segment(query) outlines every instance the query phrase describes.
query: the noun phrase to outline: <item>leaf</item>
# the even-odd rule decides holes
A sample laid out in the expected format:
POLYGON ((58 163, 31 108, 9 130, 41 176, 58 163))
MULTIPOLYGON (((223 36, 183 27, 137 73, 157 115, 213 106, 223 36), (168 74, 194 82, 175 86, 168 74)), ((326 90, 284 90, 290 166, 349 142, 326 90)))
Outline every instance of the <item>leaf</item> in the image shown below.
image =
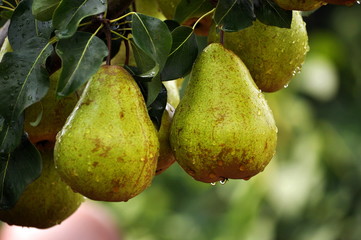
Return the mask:
POLYGON ((23 135, 19 146, 12 153, 0 154, 0 180, 1 178, 0 187, 0 209, 11 209, 16 203, 23 192, 27 186, 40 176, 42 168, 41 154, 37 150, 34 145, 31 144, 26 135, 23 135))
POLYGON ((162 70, 167 59, 169 53, 171 49, 172 41, 172 37, 170 32, 166 24, 162 21, 156 18, 137 13, 132 15, 132 33, 134 44, 151 58, 155 63, 159 65, 159 70, 155 74, 162 70))
POLYGON ((198 48, 196 38, 193 29, 185 26, 181 26, 172 31, 173 42, 171 51, 161 75, 161 81, 171 80, 183 77, 189 73, 198 54, 198 48))
POLYGON ((61 0, 33 0, 32 10, 32 14, 33 14, 35 18, 41 21, 50 21, 57 6, 59 5, 60 1, 61 0))
POLYGON ((162 88, 162 82, 161 84, 160 73, 153 78, 151 82, 145 82, 145 83, 147 86, 147 93, 146 102, 147 106, 152 106, 150 105, 154 102, 162 88))
POLYGON ((19 141, 19 137, 22 133, 22 128, 18 122, 21 115, 25 108, 40 100, 47 93, 49 86, 48 74, 44 66, 46 58, 51 54, 53 48, 44 38, 34 37, 24 42, 21 48, 13 52, 9 52, 5 54, 0 65, 0 114, 4 119, 3 128, 0 134, 0 152, 7 153, 11 152, 16 148, 19 141))
POLYGON ((292 17, 292 11, 288 10, 285 10, 281 8, 271 0, 258 0, 257 4, 255 4, 255 13, 259 21, 267 25, 280 27, 283 28, 289 28, 291 27, 292 17))
POLYGON ((214 16, 214 20, 216 23, 219 29, 229 32, 235 32, 248 27, 252 25, 255 20, 253 1, 251 0, 219 0, 216 9, 214 16))
POLYGON ((199 17, 205 13, 213 9, 213 7, 209 0, 191 0, 193 1, 187 0, 181 0, 177 6, 176 9, 174 18, 177 22, 182 23, 186 20, 192 17, 199 17))
POLYGON ((146 53, 136 45, 132 39, 131 40, 130 42, 132 47, 134 57, 138 68, 138 71, 141 71, 137 75, 144 78, 151 78, 155 76, 159 71, 159 65, 146 53))
POLYGON ((157 96, 153 103, 149 105, 148 109, 148 113, 151 119, 159 131, 160 125, 161 127, 161 122, 163 114, 164 111, 167 103, 167 91, 164 85, 162 83, 161 87, 160 91, 159 91, 157 96))
POLYGON ((102 63, 104 58, 108 55, 108 48, 101 39, 89 33, 83 32, 78 32, 70 38, 66 39, 61 39, 56 46, 56 51, 62 61, 62 70, 58 84, 57 92, 59 96, 67 96, 75 91, 93 75, 94 75, 102 63))
POLYGON ((43 22, 36 20, 32 14, 32 10, 31 9, 33 0, 23 0, 18 6, 15 10, 12 16, 8 32, 8 36, 10 44, 14 50, 21 48, 25 41, 31 38, 36 37, 41 37, 47 39, 49 39, 52 31, 52 27, 51 22, 43 22))
POLYGON ((102 13, 106 11, 107 7, 107 0, 62 0, 57 8, 54 13, 53 18, 53 25, 56 30, 55 32, 58 38, 62 39, 63 38, 68 38, 72 36, 76 32, 80 22, 86 17, 102 13))

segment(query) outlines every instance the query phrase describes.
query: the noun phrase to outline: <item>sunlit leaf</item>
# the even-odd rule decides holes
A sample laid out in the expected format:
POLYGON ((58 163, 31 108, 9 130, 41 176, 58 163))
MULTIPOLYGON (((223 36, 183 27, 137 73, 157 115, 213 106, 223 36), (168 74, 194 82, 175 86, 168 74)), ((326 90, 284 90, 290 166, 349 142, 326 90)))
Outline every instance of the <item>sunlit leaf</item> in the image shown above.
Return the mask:
POLYGON ((78 32, 70 38, 60 40, 56 47, 56 51, 62 61, 62 70, 59 81, 57 91, 59 96, 66 96, 75 91, 93 75, 94 75, 102 63, 105 56, 108 56, 108 48, 101 39, 89 33, 83 32, 78 32))

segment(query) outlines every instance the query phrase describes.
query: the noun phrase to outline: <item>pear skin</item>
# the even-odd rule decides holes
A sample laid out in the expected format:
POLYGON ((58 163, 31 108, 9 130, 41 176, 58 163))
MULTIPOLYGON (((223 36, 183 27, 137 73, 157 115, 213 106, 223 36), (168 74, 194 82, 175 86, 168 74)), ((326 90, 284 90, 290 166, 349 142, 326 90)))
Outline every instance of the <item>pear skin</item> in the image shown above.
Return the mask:
POLYGON ((310 11, 314 10, 322 6, 328 4, 324 1, 316 0, 274 0, 274 2, 282 8, 288 10, 310 11))
POLYGON ((213 43, 206 47, 198 57, 193 67, 189 83, 186 88, 185 93, 176 110, 171 127, 170 139, 177 161, 184 170, 196 180, 208 183, 230 179, 248 179, 262 171, 270 161, 275 153, 277 138, 277 128, 271 111, 264 97, 255 84, 248 70, 242 61, 232 52, 224 48, 221 44, 213 43))
MULTIPOLYGON (((306 55, 309 49, 308 42, 308 38, 305 24, 300 13, 294 10, 292 23, 290 29, 266 25, 256 20, 252 26, 237 32, 224 32, 224 46, 239 56, 246 65, 258 87, 265 92, 273 92, 282 89, 287 86, 295 74, 300 71, 306 55)), ((209 36, 209 42, 219 42, 219 36, 213 27, 209 36)))
POLYGON ((160 151, 158 160, 157 164, 156 175, 158 175, 162 173, 172 165, 175 161, 175 156, 173 151, 170 145, 170 138, 169 140, 170 132, 170 128, 174 113, 175 109, 174 108, 171 104, 167 103, 166 108, 162 116, 162 120, 160 128, 158 132, 158 136, 160 145, 160 151))
POLYGON ((25 114, 24 129, 28 134, 30 141, 34 144, 44 141, 49 141, 55 143, 56 135, 62 128, 67 118, 73 110, 78 101, 78 96, 74 93, 66 97, 58 99, 56 95, 56 91, 58 80, 60 76, 61 70, 58 70, 50 76, 50 85, 49 90, 45 97, 39 102, 32 105, 25 110, 25 114), (42 117, 38 125, 32 125, 32 123, 36 121, 38 117, 42 112, 42 117))
POLYGON ((151 121, 142 95, 138 86, 130 74, 121 66, 102 66, 98 71, 89 81, 77 105, 64 126, 57 136, 55 148, 55 162, 58 171, 62 178, 74 190, 93 200, 110 201, 126 201, 140 193, 150 185, 155 174, 159 149, 159 144, 156 130, 151 121))
POLYGON ((80 205, 84 200, 83 196, 77 193, 74 193, 69 186, 62 181, 54 166, 53 155, 53 142, 51 147, 47 146, 41 149, 39 149, 43 160, 43 167, 41 176, 28 186, 14 207, 9 210, 0 210, 0 220, 6 222, 10 225, 16 225, 28 227, 42 228, 42 229, 51 227, 57 224, 59 224, 77 210, 80 205))

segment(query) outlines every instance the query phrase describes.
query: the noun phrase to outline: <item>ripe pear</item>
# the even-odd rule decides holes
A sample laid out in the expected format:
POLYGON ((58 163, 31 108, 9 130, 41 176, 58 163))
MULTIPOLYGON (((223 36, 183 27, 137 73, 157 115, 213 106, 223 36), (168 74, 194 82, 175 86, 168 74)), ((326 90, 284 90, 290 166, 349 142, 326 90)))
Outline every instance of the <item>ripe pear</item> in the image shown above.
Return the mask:
POLYGON ((47 146, 40 149, 39 150, 42 156, 43 169, 40 177, 37 179, 27 187, 14 207, 9 210, 0 210, 0 220, 6 222, 10 225, 15 225, 40 228, 48 228, 60 223, 67 218, 74 212, 75 212, 84 200, 84 197, 77 193, 74 193, 69 186, 62 181, 54 166, 53 155, 53 149, 54 143, 50 143, 51 147, 47 146))
POLYGON ((135 0, 136 8, 137 12, 150 16, 155 17, 163 21, 166 19, 159 7, 157 0, 135 0))
POLYGON ((328 4, 324 1, 316 0, 274 0, 274 2, 282 8, 288 10, 292 10, 309 11, 314 10, 322 6, 328 4))
POLYGON ((155 174, 159 149, 159 144, 156 130, 151 121, 142 95, 138 86, 130 74, 121 66, 102 66, 94 76, 88 82, 79 101, 62 130, 58 133, 55 148, 55 162, 58 171, 62 178, 74 190, 93 200, 110 201, 126 201, 137 195, 150 185, 155 174))
POLYGON ((50 76, 50 86, 48 92, 44 98, 39 102, 35 103, 25 110, 24 130, 28 133, 30 141, 34 144, 43 141, 49 141, 54 143, 56 138, 56 134, 61 130, 67 118, 70 114, 75 106, 78 100, 78 96, 74 93, 66 97, 58 99, 56 95, 57 84, 60 76, 61 70, 58 70, 50 76), (35 125, 35 127, 33 123, 37 121, 39 114, 42 115, 41 119, 39 124, 35 125))
POLYGON ((227 179, 248 179, 263 170, 272 158, 275 152, 277 137, 277 128, 272 113, 264 97, 255 84, 247 68, 237 55, 217 43, 213 43, 206 47, 198 57, 193 67, 189 83, 186 88, 185 93, 177 108, 172 122, 170 135, 171 145, 175 153, 177 161, 185 171, 195 179, 203 182, 210 183, 227 179))
MULTIPOLYGON (((237 32, 228 32, 224 33, 224 46, 239 56, 245 63, 258 87, 265 92, 274 92, 287 86, 293 76, 300 71, 306 55, 309 49, 308 42, 308 38, 305 24, 300 13, 294 10, 291 28, 289 29, 266 25, 256 20, 252 26, 237 32)), ((209 42, 219 42, 219 37, 216 33, 214 27, 209 36, 209 42)))
POLYGON ((163 172, 171 166, 175 161, 175 156, 173 151, 170 145, 170 138, 169 140, 170 132, 170 128, 174 113, 175 110, 173 106, 168 102, 162 116, 162 120, 160 128, 158 132, 158 137, 160 145, 159 157, 158 159, 156 171, 156 175, 158 175, 163 172))

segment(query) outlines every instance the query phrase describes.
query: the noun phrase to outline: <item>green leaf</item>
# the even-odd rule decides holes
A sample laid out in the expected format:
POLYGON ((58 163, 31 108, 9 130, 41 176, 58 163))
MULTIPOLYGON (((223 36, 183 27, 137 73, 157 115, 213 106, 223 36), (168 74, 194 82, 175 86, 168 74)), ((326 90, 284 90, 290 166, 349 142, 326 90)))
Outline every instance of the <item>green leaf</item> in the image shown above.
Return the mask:
MULTIPOLYGON (((134 44, 151 58, 155 63, 159 65, 158 71, 161 71, 167 59, 169 53, 171 49, 172 41, 172 37, 170 32, 166 24, 162 21, 156 18, 137 13, 132 15, 132 33, 134 44)), ((157 74, 158 72, 154 73, 157 74)))
POLYGON ((163 81, 176 79, 184 76, 188 74, 191 70, 193 64, 198 54, 198 48, 196 38, 193 29, 189 27, 181 26, 172 31, 173 42, 171 51, 161 75, 161 80, 163 81))
POLYGON ((54 13, 53 18, 53 23, 57 37, 62 38, 68 38, 72 36, 76 32, 80 22, 86 17, 106 12, 107 6, 107 0, 62 0, 57 8, 54 13))
POLYGON ((138 70, 140 71, 139 76, 145 78, 151 78, 155 76, 159 71, 159 64, 156 63, 151 57, 135 44, 133 40, 131 39, 130 43, 131 43, 133 53, 137 66, 138 70))
POLYGON ((162 85, 163 87, 160 77, 160 73, 153 78, 151 82, 145 82, 145 83, 147 86, 147 91, 146 102, 147 106, 149 106, 154 102, 162 88, 162 85))
POLYGON ((291 27, 292 17, 292 11, 282 9, 276 4, 272 1, 268 0, 259 0, 257 4, 255 4, 255 13, 259 21, 267 25, 280 27, 283 28, 289 28, 291 27))
POLYGON ((0 154, 0 180, 1 178, 0 187, 0 209, 11 209, 16 203, 23 192, 27 186, 40 176, 42 168, 41 156, 35 146, 31 144, 26 135, 23 135, 20 145, 11 153, 4 154, 0 154))
POLYGON ((218 28, 224 31, 235 32, 248 27, 252 25, 255 19, 253 1, 251 0, 219 0, 216 9, 214 17, 214 21, 216 22, 218 28))
POLYGON ((151 119, 159 131, 160 125, 161 127, 161 122, 163 114, 164 111, 167 103, 167 91, 164 85, 162 83, 161 87, 160 91, 159 91, 157 96, 153 103, 149 105, 148 109, 148 113, 151 119))
POLYGON ((18 49, 29 39, 37 36, 42 38, 49 39, 52 31, 52 27, 51 22, 43 22, 36 20, 32 14, 31 8, 33 0, 23 0, 18 6, 14 12, 11 21, 8 32, 8 36, 10 44, 14 50, 18 49))
POLYGON ((92 76, 96 73, 103 61, 104 57, 108 55, 108 49, 103 41, 94 35, 84 32, 78 32, 70 38, 66 39, 61 39, 56 46, 56 51, 62 61, 62 70, 59 81, 57 91, 59 96, 66 96, 74 92, 92 76))
POLYGON ((57 6, 59 5, 60 1, 61 0, 32 0, 34 1, 32 7, 32 13, 35 17, 37 19, 41 21, 50 21, 57 6))
POLYGON ((3 128, 0 133, 0 152, 4 153, 8 153, 15 149, 19 142, 19 137, 22 133, 22 127, 18 122, 24 109, 41 99, 47 93, 49 86, 48 74, 44 66, 46 58, 51 54, 53 48, 44 38, 34 37, 24 42, 22 47, 13 52, 9 52, 5 54, 0 65, 0 114, 4 119, 3 128))
POLYGON ((182 23, 186 20, 192 17, 199 17, 205 13, 213 9, 213 7, 209 0, 191 0, 193 1, 187 0, 181 0, 179 4, 177 5, 174 18, 177 22, 182 23))

